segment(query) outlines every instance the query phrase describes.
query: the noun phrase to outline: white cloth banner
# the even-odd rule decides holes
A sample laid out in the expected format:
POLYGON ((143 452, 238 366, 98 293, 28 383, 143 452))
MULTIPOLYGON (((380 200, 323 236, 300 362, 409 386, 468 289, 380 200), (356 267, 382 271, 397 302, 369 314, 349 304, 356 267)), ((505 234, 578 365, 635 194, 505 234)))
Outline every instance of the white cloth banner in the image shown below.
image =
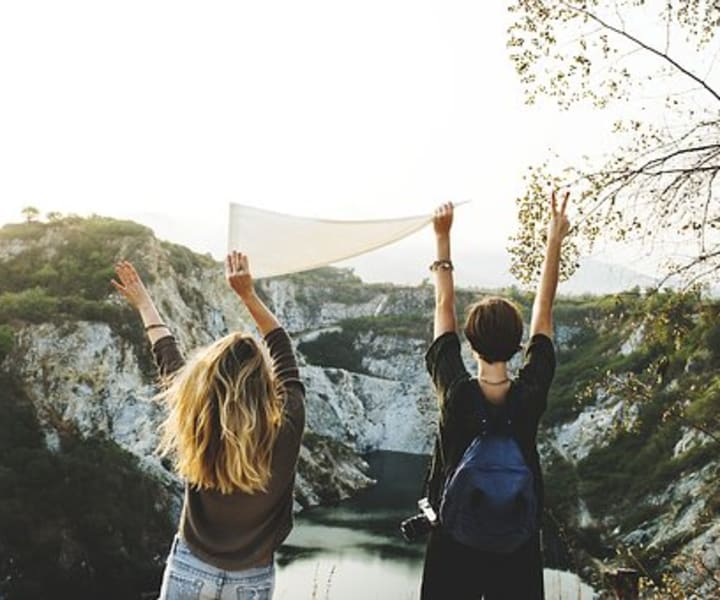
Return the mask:
POLYGON ((228 249, 240 251, 248 255, 252 273, 257 278, 274 276, 313 269, 362 254, 395 242, 419 230, 432 221, 432 215, 428 215, 384 220, 329 220, 298 217, 232 203, 230 203, 228 249))

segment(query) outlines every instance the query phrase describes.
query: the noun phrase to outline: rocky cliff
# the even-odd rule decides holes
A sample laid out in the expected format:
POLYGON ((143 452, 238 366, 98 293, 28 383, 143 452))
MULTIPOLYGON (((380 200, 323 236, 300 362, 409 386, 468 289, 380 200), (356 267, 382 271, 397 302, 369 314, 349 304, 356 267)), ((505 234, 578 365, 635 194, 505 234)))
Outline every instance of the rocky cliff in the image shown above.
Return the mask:
MULTIPOLYGON (((564 538, 563 551, 547 553, 549 560, 586 570, 587 576, 597 578, 606 564, 638 565, 650 575, 666 572, 687 589, 711 590, 711 579, 698 568, 717 573, 720 493, 718 455, 720 338, 717 305, 697 297, 638 294, 561 301, 556 312, 558 371, 539 439, 547 476, 549 526, 564 538)), ((0 367, 16 388, 9 400, 30 408, 48 451, 64 457, 69 439, 85 441, 99 438, 125 452, 156 486, 158 514, 177 511, 179 484, 170 471, 153 453, 162 408, 151 399, 155 390, 153 368, 138 320, 107 287, 113 261, 124 256, 138 264, 168 323, 188 352, 235 328, 249 329, 250 320, 225 284, 220 266, 210 259, 156 239, 145 227, 98 218, 7 226, 0 231, 0 367)), ((347 270, 325 269, 259 282, 259 291, 280 317, 297 345, 307 388, 308 434, 301 453, 296 498, 304 506, 340 499, 369 484, 359 454, 378 449, 425 453, 431 448, 437 412, 422 358, 431 336, 432 288, 363 283, 347 270)), ((82 560, 80 535, 64 532, 59 543, 69 565, 82 560)), ((528 313, 530 297, 516 291, 509 291, 528 313)), ((459 292, 460 311, 477 293, 468 290, 459 292)), ((9 544, 0 531, 0 548, 9 544)))

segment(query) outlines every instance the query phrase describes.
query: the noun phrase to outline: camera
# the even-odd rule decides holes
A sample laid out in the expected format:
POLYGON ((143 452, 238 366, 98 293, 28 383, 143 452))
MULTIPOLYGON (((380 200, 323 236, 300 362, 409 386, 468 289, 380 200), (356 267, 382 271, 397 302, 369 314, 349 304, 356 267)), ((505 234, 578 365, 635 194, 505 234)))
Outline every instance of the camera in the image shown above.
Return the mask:
POLYGON ((405 520, 400 523, 400 530, 404 539, 408 542, 413 542, 419 540, 428 534, 431 529, 438 525, 438 518, 437 514, 430 504, 429 500, 426 496, 418 501, 418 506, 421 512, 405 520))

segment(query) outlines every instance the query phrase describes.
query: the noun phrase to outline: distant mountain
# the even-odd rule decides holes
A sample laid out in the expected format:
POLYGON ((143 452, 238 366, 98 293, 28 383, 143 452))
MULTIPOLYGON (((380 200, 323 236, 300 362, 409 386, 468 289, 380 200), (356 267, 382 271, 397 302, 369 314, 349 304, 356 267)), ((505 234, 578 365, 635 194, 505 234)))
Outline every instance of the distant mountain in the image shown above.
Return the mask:
MULTIPOLYGON (((657 281, 653 278, 617 264, 610 264, 590 258, 582 258, 578 271, 567 281, 560 284, 560 293, 567 295, 591 294, 600 295, 621 292, 637 286, 642 288, 654 285, 657 281)), ((455 273, 458 285, 486 289, 503 288, 520 285, 510 272, 510 256, 504 252, 469 252, 461 247, 454 255, 455 273)), ((427 265, 433 259, 419 260, 408 253, 395 252, 391 253, 389 249, 384 251, 366 255, 347 262, 363 280, 370 282, 388 281, 411 285, 416 284, 428 277, 427 265)))

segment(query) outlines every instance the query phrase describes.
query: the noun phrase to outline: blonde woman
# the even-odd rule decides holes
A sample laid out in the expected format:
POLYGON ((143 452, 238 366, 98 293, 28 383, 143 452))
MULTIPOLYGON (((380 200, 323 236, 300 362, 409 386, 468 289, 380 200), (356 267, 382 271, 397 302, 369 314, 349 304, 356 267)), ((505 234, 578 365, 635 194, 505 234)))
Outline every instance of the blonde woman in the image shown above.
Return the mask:
POLYGON ((167 560, 160 595, 160 600, 199 599, 271 599, 274 585, 274 553, 292 529, 293 492, 296 466, 305 419, 303 387, 289 337, 273 314, 256 295, 246 256, 235 251, 226 257, 226 279, 248 310, 264 340, 262 346, 248 333, 233 331, 185 361, 169 328, 164 324, 148 292, 132 264, 124 260, 116 265, 117 279, 111 283, 139 313, 143 321, 164 386, 160 396, 168 407, 167 417, 161 428, 160 452, 174 458, 177 472, 185 481, 184 501, 179 528, 167 560))

